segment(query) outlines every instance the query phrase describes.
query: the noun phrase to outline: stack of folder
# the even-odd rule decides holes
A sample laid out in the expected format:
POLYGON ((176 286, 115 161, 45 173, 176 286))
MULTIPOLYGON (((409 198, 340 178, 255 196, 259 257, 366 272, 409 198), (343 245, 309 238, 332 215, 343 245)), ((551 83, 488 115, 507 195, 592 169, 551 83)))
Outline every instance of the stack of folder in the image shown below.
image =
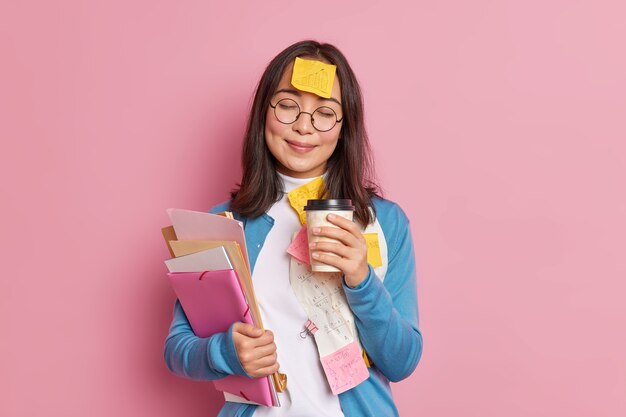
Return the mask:
MULTIPOLYGON (((227 212, 218 215, 179 209, 168 209, 168 213, 173 225, 162 229, 172 259, 164 261, 169 271, 168 277, 195 334, 203 338, 221 332, 226 332, 233 323, 238 321, 252 324, 263 329, 261 317, 254 293, 242 224, 236 220, 227 212)), ((275 374, 264 378, 249 378, 244 376, 232 375, 213 382, 216 389, 223 392, 227 401, 254 403, 269 406, 279 406, 277 391, 282 391, 286 382, 284 375, 275 374)))

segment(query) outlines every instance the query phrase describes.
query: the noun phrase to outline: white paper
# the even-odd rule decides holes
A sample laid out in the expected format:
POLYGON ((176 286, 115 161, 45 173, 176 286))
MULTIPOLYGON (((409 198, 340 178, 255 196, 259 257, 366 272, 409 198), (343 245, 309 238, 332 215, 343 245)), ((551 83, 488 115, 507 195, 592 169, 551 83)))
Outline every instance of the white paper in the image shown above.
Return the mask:
POLYGON ((197 272, 233 269, 233 266, 223 245, 218 247, 166 260, 165 263, 170 272, 197 272))
POLYGON ((291 286, 300 303, 304 308, 308 317, 318 328, 314 336, 321 357, 329 355, 354 341, 358 341, 356 326, 342 287, 342 273, 312 272, 308 266, 291 257, 290 274, 290 280, 291 286))

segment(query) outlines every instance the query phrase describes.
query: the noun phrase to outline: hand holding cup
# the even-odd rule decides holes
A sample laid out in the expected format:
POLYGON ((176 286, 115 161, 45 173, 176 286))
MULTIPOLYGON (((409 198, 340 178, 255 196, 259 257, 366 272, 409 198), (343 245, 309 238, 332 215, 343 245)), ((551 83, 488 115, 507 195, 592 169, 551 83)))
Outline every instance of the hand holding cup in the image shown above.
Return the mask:
POLYGON ((309 200, 305 209, 307 216, 307 228, 312 270, 318 272, 343 272, 346 283, 349 287, 354 287, 361 283, 367 276, 368 272, 367 255, 367 244, 357 224, 352 221, 353 207, 350 200, 309 200))

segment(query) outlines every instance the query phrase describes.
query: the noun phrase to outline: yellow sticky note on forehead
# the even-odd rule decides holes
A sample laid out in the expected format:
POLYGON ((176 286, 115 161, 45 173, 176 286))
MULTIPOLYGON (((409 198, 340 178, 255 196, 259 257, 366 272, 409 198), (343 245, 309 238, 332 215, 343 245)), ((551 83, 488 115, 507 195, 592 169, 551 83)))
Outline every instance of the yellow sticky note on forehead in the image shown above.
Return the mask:
POLYGON ((336 69, 336 65, 327 64, 320 61, 312 60, 307 60, 296 57, 293 69, 291 84, 299 90, 313 93, 325 98, 330 98, 335 77, 336 69))
POLYGON ((363 235, 366 241, 367 245, 367 253, 368 263, 372 265, 372 267, 376 268, 382 265, 382 260, 380 250, 380 246, 377 233, 365 233, 363 235))
POLYGON ((306 212, 304 211, 304 207, 309 199, 317 199, 321 198, 321 193, 323 189, 324 182, 323 177, 319 177, 289 192, 288 197, 290 204, 298 214, 301 224, 306 224, 306 212))

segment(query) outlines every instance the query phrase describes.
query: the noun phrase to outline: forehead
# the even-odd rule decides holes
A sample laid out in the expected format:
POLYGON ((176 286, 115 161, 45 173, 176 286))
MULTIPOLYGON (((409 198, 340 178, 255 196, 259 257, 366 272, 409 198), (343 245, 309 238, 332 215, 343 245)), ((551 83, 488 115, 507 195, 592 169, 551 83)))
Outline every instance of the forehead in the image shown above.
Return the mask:
MULTIPOLYGON (((275 90, 286 89, 294 89, 295 87, 291 84, 291 80, 293 69, 294 62, 293 61, 288 65, 287 65, 281 77, 279 84, 275 90)), ((331 97, 341 102, 341 90, 339 77, 335 75, 335 78, 332 89, 331 93, 331 97)), ((323 102, 325 99, 314 94, 308 92, 300 91, 303 96, 309 96, 317 99, 323 102)))

